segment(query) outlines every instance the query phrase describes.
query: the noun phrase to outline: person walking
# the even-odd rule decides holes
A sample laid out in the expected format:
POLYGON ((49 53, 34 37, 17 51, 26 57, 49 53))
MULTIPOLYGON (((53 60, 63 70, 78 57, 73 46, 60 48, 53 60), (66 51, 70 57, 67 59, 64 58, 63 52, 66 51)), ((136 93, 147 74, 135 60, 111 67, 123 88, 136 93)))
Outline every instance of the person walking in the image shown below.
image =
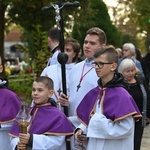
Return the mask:
POLYGON ((87 150, 133 150, 134 128, 134 124, 135 120, 138 121, 141 117, 140 113, 137 106, 132 97, 126 90, 123 85, 124 81, 124 77, 119 73, 115 73, 118 61, 118 56, 117 52, 114 47, 110 46, 105 47, 101 48, 94 53, 94 62, 96 73, 99 78, 98 85, 87 93, 77 108, 76 113, 77 111, 77 116, 81 123, 75 131, 75 137, 78 142, 85 142, 85 140, 80 138, 83 134, 87 134, 88 139, 87 144, 87 150))
POLYGON ((58 29, 53 27, 53 28, 50 29, 48 33, 48 49, 50 50, 51 54, 52 54, 47 63, 47 66, 53 65, 58 63, 57 57, 59 52, 60 52, 59 47, 60 33, 58 29))
MULTIPOLYGON (((67 54, 68 58, 68 59, 65 65, 66 71, 66 81, 67 89, 67 93, 69 93, 68 86, 68 81, 69 83, 68 79, 69 73, 76 63, 78 58, 78 54, 79 54, 81 47, 80 49, 80 45, 78 41, 72 38, 67 38, 66 40, 65 38, 65 43, 64 52, 67 54)), ((62 92, 62 85, 61 68, 61 64, 57 63, 57 64, 49 66, 45 68, 44 69, 41 74, 41 76, 47 76, 51 78, 55 84, 54 85, 55 96, 54 94, 53 97, 56 102, 57 102, 61 92, 62 92)))
POLYGON ((143 116, 141 120, 140 121, 135 123, 134 140, 134 150, 140 150, 141 144, 144 128, 145 126, 146 128, 146 124, 149 123, 150 119, 150 91, 146 83, 144 78, 142 76, 136 75, 136 67, 134 62, 130 59, 124 59, 120 64, 119 69, 118 67, 118 72, 122 73, 125 78, 127 81, 127 86, 128 91, 133 98, 137 105, 140 111, 143 116))
POLYGON ((140 74, 144 77, 145 77, 144 74, 142 66, 140 62, 141 61, 138 61, 135 57, 135 52, 136 54, 135 47, 132 43, 125 43, 122 48, 122 59, 121 57, 118 61, 118 65, 117 70, 122 60, 124 60, 126 58, 132 59, 134 62, 136 66, 136 73, 139 74, 140 74))
MULTIPOLYGON (((21 103, 22 103, 19 97, 14 92, 9 89, 8 88, 8 83, 5 79, 1 78, 0 79, 0 147, 1 145, 0 149, 3 150, 9 150, 11 149, 10 145, 10 141, 9 136, 8 134, 11 127, 15 119, 15 118, 21 107, 21 103)), ((0 74, 3 70, 3 69, 1 57, 0 58, 0 74)))
MULTIPOLYGON (((106 35, 104 31, 97 27, 91 27, 86 33, 83 46, 84 55, 86 58, 82 61, 76 64, 71 70, 68 77, 68 87, 69 93, 70 94, 66 95, 62 93, 59 98, 58 102, 63 106, 68 106, 68 113, 69 119, 72 123, 75 129, 80 123, 76 116, 76 109, 80 102, 87 92, 97 85, 97 82, 98 78, 95 71, 93 63, 94 59, 93 55, 95 51, 106 44, 106 35)), ((72 150, 77 149, 75 148, 74 147, 74 140, 72 136, 71 142, 71 146, 72 150)))
POLYGON ((67 118, 64 113, 57 109, 53 99, 51 97, 54 93, 53 89, 54 85, 53 81, 49 77, 41 76, 35 79, 32 86, 32 97, 34 101, 34 105, 30 107, 29 108, 29 112, 28 112, 31 117, 29 124, 27 128, 27 133, 20 133, 20 129, 19 124, 16 120, 13 124, 10 130, 9 134, 11 138, 11 149, 14 150, 18 149, 21 150, 29 149, 34 150, 66 150, 66 144, 65 142, 68 137, 72 136, 73 132, 73 130, 72 126, 70 122, 67 118))

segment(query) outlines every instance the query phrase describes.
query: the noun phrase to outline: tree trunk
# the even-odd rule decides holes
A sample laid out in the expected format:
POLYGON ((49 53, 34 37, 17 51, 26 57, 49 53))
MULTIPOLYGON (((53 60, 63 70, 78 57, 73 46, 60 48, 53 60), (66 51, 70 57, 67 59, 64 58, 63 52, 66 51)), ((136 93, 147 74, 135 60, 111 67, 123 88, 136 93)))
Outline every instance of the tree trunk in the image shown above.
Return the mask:
MULTIPOLYGON (((7 5, 4 5, 2 1, 0 4, 0 17, 1 21, 0 26, 0 55, 2 59, 3 61, 4 59, 4 36, 5 22, 5 11, 7 7, 7 5)), ((4 69, 3 71, 0 75, 4 77, 5 76, 4 69)), ((4 63, 2 63, 3 65, 4 67, 4 63)))

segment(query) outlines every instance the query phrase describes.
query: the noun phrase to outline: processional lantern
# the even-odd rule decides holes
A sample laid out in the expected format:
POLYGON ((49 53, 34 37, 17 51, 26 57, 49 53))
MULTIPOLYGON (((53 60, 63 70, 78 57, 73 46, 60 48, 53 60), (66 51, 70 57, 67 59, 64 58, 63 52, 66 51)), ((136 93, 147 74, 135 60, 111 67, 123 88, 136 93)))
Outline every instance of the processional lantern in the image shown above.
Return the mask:
POLYGON ((27 131, 27 127, 29 124, 30 120, 30 116, 28 112, 27 105, 22 105, 21 108, 16 117, 16 119, 20 128, 20 133, 25 133, 26 135, 27 131))

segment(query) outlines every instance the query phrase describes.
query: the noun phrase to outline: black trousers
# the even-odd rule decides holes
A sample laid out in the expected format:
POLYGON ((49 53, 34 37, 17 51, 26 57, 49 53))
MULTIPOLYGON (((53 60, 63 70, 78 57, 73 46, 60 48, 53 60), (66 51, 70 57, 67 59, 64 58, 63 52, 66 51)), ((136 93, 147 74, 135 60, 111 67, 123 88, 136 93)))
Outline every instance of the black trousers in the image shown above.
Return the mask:
POLYGON ((142 126, 142 122, 140 121, 135 123, 134 137, 134 150, 140 150, 142 138, 144 129, 142 126))

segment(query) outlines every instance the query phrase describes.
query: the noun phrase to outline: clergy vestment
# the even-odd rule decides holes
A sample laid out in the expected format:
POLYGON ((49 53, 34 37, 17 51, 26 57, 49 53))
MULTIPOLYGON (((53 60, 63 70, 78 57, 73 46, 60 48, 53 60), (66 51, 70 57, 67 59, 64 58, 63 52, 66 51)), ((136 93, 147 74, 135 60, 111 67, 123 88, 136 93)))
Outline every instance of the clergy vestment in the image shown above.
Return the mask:
POLYGON ((71 70, 69 74, 69 84, 68 82, 69 90, 69 106, 68 108, 69 118, 73 125, 76 127, 80 124, 76 116, 76 110, 79 104, 87 92, 91 90, 93 88, 97 86, 97 82, 98 78, 93 65, 92 63, 93 61, 90 62, 86 59, 81 62, 76 64, 71 70), (79 82, 81 87, 80 87, 77 92, 77 87, 79 84, 79 82), (82 82, 81 80, 82 77, 82 82))
POLYGON ((117 86, 115 81, 113 78, 112 82, 104 87, 98 86, 87 93, 86 95, 81 102, 76 111, 78 118, 81 122, 82 124, 77 128, 81 128, 84 132, 87 132, 87 136, 89 137, 87 148, 87 150, 92 150, 90 149, 97 150, 133 150, 134 127, 134 117, 136 121, 141 118, 141 115, 136 104, 131 96, 124 88, 119 85, 120 83, 117 86))
MULTIPOLYGON (((54 89, 57 96, 58 98, 59 96, 62 91, 62 76, 61 72, 62 73, 61 69, 61 65, 59 63, 48 67, 47 67, 42 71, 41 76, 47 76, 53 80, 54 84, 54 89)), ((67 64, 65 65, 66 71, 66 82, 67 90, 67 94, 69 94, 68 85, 68 77, 70 70, 74 67, 75 63, 70 63, 72 64, 67 64)), ((57 99, 55 95, 54 94, 52 98, 56 101, 57 101, 57 99)))
MULTIPOLYGON (((37 150, 66 150, 66 145, 65 140, 67 136, 71 136, 73 133, 72 125, 64 114, 64 113, 57 109, 57 108, 53 106, 52 107, 50 103, 45 103, 47 104, 38 105, 34 105, 32 109, 31 107, 30 114, 32 116, 30 124, 28 128, 28 133, 33 134, 32 148, 30 149, 37 150)), ((17 122, 14 122, 9 134, 13 137, 11 140, 12 149, 14 150, 19 140, 18 135, 19 137, 19 132, 20 130, 17 122)))
POLYGON ((10 150, 10 141, 8 133, 9 133, 10 128, 12 125, 13 121, 14 121, 16 116, 19 111, 21 106, 21 102, 15 93, 14 93, 8 89, 4 86, 3 85, 2 80, 0 80, 0 112, 1 110, 0 115, 0 147, 1 145, 0 149, 3 150, 10 150))
POLYGON ((47 63, 47 67, 50 66, 57 64, 58 62, 57 58, 60 51, 59 50, 58 46, 56 47, 52 50, 53 55, 52 53, 52 57, 50 57, 47 63))
MULTIPOLYGON (((75 113, 78 106, 82 99, 88 91, 97 86, 97 82, 98 78, 94 68, 93 63, 92 65, 93 60, 91 61, 89 61, 86 59, 82 61, 81 62, 76 64, 71 70, 68 77, 68 80, 69 100, 68 112, 70 121, 71 121, 75 128, 76 127, 80 124, 80 123, 76 116, 76 113, 75 113), (80 84, 81 87, 80 87, 77 92, 77 86, 80 84)), ((71 140, 71 150, 76 150, 78 149, 74 148, 74 138, 72 135, 71 140)))

